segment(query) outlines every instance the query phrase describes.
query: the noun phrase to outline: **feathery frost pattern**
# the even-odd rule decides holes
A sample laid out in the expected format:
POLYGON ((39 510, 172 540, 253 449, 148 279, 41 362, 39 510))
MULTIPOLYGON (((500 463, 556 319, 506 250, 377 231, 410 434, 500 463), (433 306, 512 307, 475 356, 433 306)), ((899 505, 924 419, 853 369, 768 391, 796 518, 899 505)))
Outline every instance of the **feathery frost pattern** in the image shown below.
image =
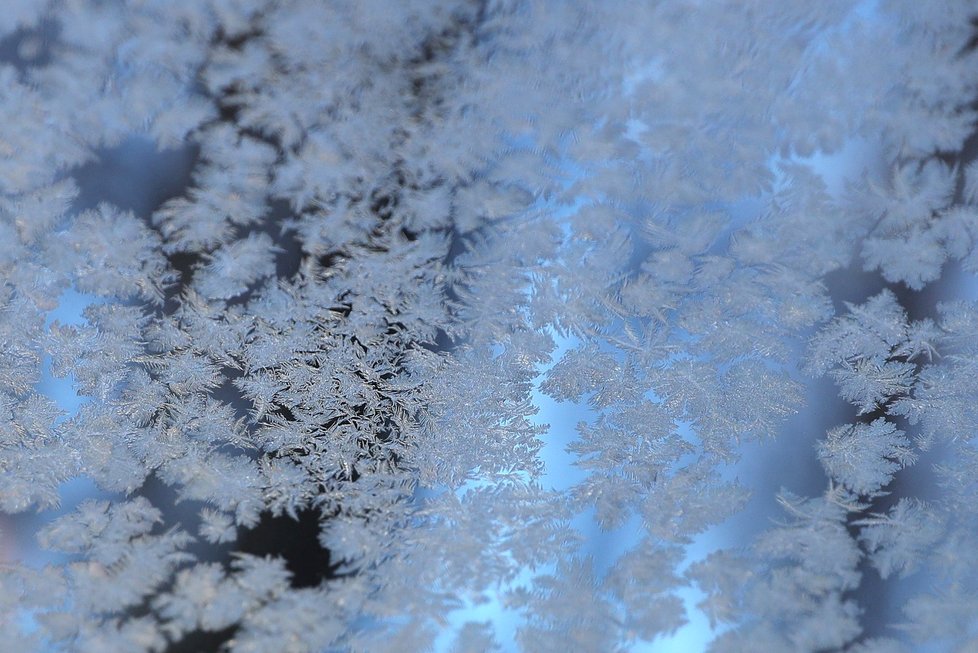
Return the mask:
POLYGON ((969 651, 978 647, 978 308, 966 298, 978 272, 978 168, 974 148, 978 6, 968 0, 586 2, 551 0, 7 0, 0 15, 0 338, 0 650, 101 653, 467 651, 656 651, 698 613, 710 620, 709 651, 969 651), (144 209, 96 196, 90 173, 135 142, 190 160, 187 184, 144 209), (777 466, 809 471, 817 480, 760 495, 741 463, 785 440, 832 383, 849 410, 777 466), (832 189, 818 161, 855 142, 870 150, 865 170, 832 189), (704 552, 699 544, 731 519, 777 501, 779 514, 704 552), (540 398, 586 413, 572 434, 541 424, 540 398), (580 479, 556 488, 546 448, 562 436, 580 479), (583 522, 599 533, 632 533, 622 553, 594 556, 583 522), (60 298, 74 291, 91 299, 79 321, 56 317, 60 298), (82 396, 78 409, 63 408, 44 388, 62 378, 82 396), (517 616, 515 626, 465 615, 494 602, 517 616), (90 496, 60 510, 70 483, 91 483, 90 496), (878 607, 878 590, 900 597, 900 614, 878 607), (838 289, 839 279, 871 279, 869 291, 838 289))

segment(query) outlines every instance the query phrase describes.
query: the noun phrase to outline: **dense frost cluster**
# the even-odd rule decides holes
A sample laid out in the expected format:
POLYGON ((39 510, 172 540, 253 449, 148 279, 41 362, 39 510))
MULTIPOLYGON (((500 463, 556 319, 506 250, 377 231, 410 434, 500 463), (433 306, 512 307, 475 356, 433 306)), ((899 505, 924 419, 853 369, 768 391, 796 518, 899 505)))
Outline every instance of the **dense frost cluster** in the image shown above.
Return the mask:
POLYGON ((236 652, 425 651, 439 641, 450 651, 625 652, 663 640, 699 609, 710 618, 717 653, 744 651, 975 651, 978 632, 978 305, 945 301, 930 316, 908 313, 907 298, 934 286, 947 268, 978 274, 978 164, 969 164, 978 87, 972 0, 661 0, 3 0, 0 19, 0 530, 41 524, 30 537, 53 553, 45 567, 8 548, 0 572, 0 650, 120 653, 224 650, 236 652), (784 421, 817 399, 804 389, 823 376, 852 407, 851 416, 778 465, 789 467, 817 457, 826 474, 817 493, 781 492, 782 515, 746 541, 688 560, 695 538, 745 509, 751 488, 731 474, 741 456, 783 436, 784 421), (84 197, 84 172, 135 139, 193 159, 189 184, 146 213, 84 197), (542 449, 552 434, 536 418, 535 393, 589 409, 567 447, 584 479, 563 490, 545 483, 542 449), (873 150, 873 163, 837 193, 828 188, 814 161, 856 142, 873 150), (583 547, 582 514, 607 531, 637 523, 639 533, 620 557, 598 566, 583 547), (825 280, 860 268, 880 279, 878 292, 857 302, 832 301, 825 280), (868 587, 900 580, 896 622, 871 623, 868 587), (67 481, 91 481, 98 491, 59 517, 27 521, 20 515, 59 507, 67 481), (70 379, 85 401, 69 414, 38 387, 46 373, 70 379), (519 623, 448 619, 488 601, 500 601, 519 623), (48 317, 69 290, 92 298, 78 324, 48 317), (303 542, 312 558, 273 544, 276 531, 303 542), (681 598, 693 587, 698 607, 681 598))

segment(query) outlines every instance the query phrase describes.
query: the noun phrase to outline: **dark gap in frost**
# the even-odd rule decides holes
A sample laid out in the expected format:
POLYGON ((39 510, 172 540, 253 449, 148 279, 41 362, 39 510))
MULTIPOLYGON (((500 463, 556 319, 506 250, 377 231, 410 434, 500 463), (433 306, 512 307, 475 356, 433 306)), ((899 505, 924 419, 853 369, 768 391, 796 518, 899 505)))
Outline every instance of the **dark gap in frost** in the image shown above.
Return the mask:
POLYGON ((131 137, 116 146, 98 152, 98 159, 80 167, 72 173, 81 191, 74 208, 79 211, 93 208, 104 201, 146 219, 169 199, 182 195, 190 185, 192 171, 199 157, 199 148, 193 145, 171 150, 158 150, 153 142, 144 137, 131 137))
MULTIPOLYGON (((330 552, 320 544, 319 537, 323 515, 320 509, 307 508, 297 511, 297 520, 287 515, 274 516, 269 510, 261 513, 258 524, 251 528, 239 526, 237 540, 221 545, 213 545, 198 539, 188 545, 183 551, 193 554, 196 563, 217 562, 223 566, 226 573, 230 573, 234 553, 242 553, 262 557, 281 557, 291 573, 290 585, 295 589, 318 586, 325 582, 340 577, 339 564, 332 564, 330 552)), ((200 524, 199 509, 206 504, 196 501, 178 502, 178 490, 164 482, 154 474, 150 474, 133 496, 144 496, 162 513, 162 522, 153 532, 157 533, 176 525, 193 536, 197 534, 200 524)), ((236 625, 219 631, 195 631, 168 645, 164 653, 191 653, 222 650, 238 630, 236 625)), ((172 576, 163 587, 151 594, 127 613, 126 618, 139 618, 153 613, 152 602, 161 594, 172 589, 172 576)))
POLYGON ((849 267, 837 269, 824 276, 823 280, 833 304, 834 316, 843 316, 849 313, 846 303, 859 305, 886 289, 892 292, 905 312, 910 322, 917 321, 927 318, 934 319, 938 318, 937 305, 941 298, 940 280, 929 283, 920 291, 913 290, 902 283, 888 283, 878 271, 867 271, 863 269, 861 257, 857 257, 849 267))
POLYGON ((324 270, 329 270, 337 266, 344 261, 350 258, 349 254, 340 250, 334 250, 318 257, 317 261, 320 267, 324 270))
POLYGON ((275 245, 282 250, 276 257, 276 276, 280 279, 291 279, 298 273, 303 259, 301 243, 292 229, 282 228, 283 223, 293 215, 288 203, 282 200, 271 200, 269 204, 270 212, 267 220, 264 224, 265 230, 272 238, 275 245))
MULTIPOLYGON (((224 404, 230 406, 234 409, 236 417, 244 421, 245 426, 252 435, 255 430, 255 425, 250 422, 250 411, 253 403, 245 398, 241 390, 234 384, 234 380, 243 377, 244 373, 240 370, 225 366, 221 371, 223 379, 222 383, 210 392, 210 396, 224 404)), ((231 447, 237 455, 249 455, 252 459, 257 457, 253 449, 242 452, 237 447, 231 447)))
MULTIPOLYGON (((143 496, 161 513, 162 527, 169 528, 176 525, 196 538, 200 526, 199 510, 204 504, 198 501, 180 501, 177 489, 166 483, 153 472, 148 475, 141 486, 131 496, 143 496)), ((227 547, 234 545, 215 546, 195 538, 184 550, 194 554, 198 561, 223 561, 227 556, 227 547)))
POLYGON ((191 284, 195 269, 203 262, 203 255, 197 252, 175 252, 166 255, 170 268, 177 275, 174 283, 164 288, 164 296, 163 315, 171 315, 181 306, 180 296, 191 284))
MULTIPOLYGON (((936 321, 939 316, 937 305, 940 300, 940 279, 927 284, 921 291, 912 290, 902 283, 896 284, 891 284, 887 286, 895 295, 899 304, 905 310, 909 322, 919 321, 928 318, 936 321)), ((945 263, 945 268, 949 265, 945 263)), ((942 277, 944 271, 942 268, 942 277)))
POLYGON ((973 16, 968 20, 972 28, 972 35, 966 44, 962 49, 962 54, 972 52, 978 49, 978 16, 973 16))
POLYGON ((376 189, 371 193, 370 212, 382 221, 388 221, 392 216, 399 203, 399 197, 400 191, 403 187, 403 183, 399 183, 395 188, 389 189, 376 189))
POLYGON ((42 18, 37 25, 29 28, 21 27, 0 40, 0 62, 12 65, 16 68, 23 81, 28 77, 31 69, 44 67, 52 62, 52 46, 57 41, 60 31, 60 24, 54 20, 42 18))
POLYGON ((836 317, 845 315, 849 313, 846 303, 858 305, 882 291, 888 285, 878 272, 868 272, 863 269, 861 258, 857 257, 847 268, 839 268, 830 272, 823 277, 827 292, 833 304, 833 313, 836 317))
MULTIPOLYGON (((868 556, 864 555, 858 562, 856 569, 860 576, 858 588, 842 594, 842 601, 851 600, 858 606, 860 613, 858 619, 863 631, 851 644, 857 644, 878 637, 892 636, 894 633, 887 633, 889 621, 888 613, 892 610, 885 599, 892 594, 892 582, 896 580, 893 576, 884 581, 872 565, 868 556)), ((850 536, 856 541, 860 529, 848 523, 846 528, 850 536)))
POLYGON ((434 343, 427 347, 425 347, 434 352, 447 352, 452 350, 454 346, 454 343, 452 339, 443 329, 440 328, 436 330, 436 335, 434 343))
POLYGON ((261 514, 259 523, 253 528, 240 528, 236 548, 240 552, 258 556, 274 556, 284 558, 288 570, 292 573, 291 584, 293 588, 315 587, 326 581, 339 577, 337 571, 338 565, 332 564, 330 551, 321 545, 319 539, 323 515, 319 509, 306 508, 297 512, 298 520, 286 515, 275 516, 267 511, 261 514))
POLYGON ((456 259, 469 250, 466 246, 465 236, 455 229, 453 229, 450 235, 448 251, 444 260, 445 267, 452 267, 456 259))
POLYGON ((240 627, 236 625, 217 631, 208 631, 198 630, 188 633, 178 640, 169 644, 163 653, 203 653, 213 651, 220 651, 234 636, 240 627))

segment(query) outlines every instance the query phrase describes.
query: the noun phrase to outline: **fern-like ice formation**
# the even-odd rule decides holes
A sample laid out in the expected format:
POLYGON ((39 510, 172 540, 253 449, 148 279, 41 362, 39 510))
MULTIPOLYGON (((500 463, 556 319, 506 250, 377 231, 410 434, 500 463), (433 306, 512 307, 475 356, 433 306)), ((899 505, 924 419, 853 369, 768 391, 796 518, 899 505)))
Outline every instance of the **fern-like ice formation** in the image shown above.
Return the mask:
POLYGON ((430 649, 454 610, 498 596, 521 619, 514 635, 473 619, 452 633, 454 651, 630 651, 673 633, 689 616, 681 594, 695 584, 716 634, 713 651, 967 651, 978 645, 978 454, 978 312, 966 301, 944 303, 933 316, 912 320, 892 289, 835 309, 824 280, 856 262, 896 289, 926 290, 952 262, 978 274, 978 168, 967 159, 975 117, 974 4, 966 0, 577 2, 556 0, 6 0, 0 15, 0 421, 0 508, 19 529, 34 523, 11 516, 59 506, 66 481, 89 478, 100 493, 30 533, 39 546, 65 554, 46 567, 11 553, 0 571, 0 646, 11 651, 421 651, 430 649), (818 496, 779 495, 787 518, 747 542, 684 564, 694 539, 743 510, 752 492, 728 473, 747 447, 768 444, 807 400, 799 359, 810 376, 829 375, 856 411, 804 454, 824 466, 826 491, 818 496), (146 215, 104 202, 83 203, 80 172, 135 138, 194 156, 190 185, 146 215), (545 486, 542 449, 550 435, 536 418, 536 391, 589 409, 568 449, 585 476, 566 491, 545 486), (924 573, 895 630, 865 624, 865 582, 924 573), (874 143, 881 160, 841 193, 830 193, 812 159, 856 141, 874 143), (640 523, 636 540, 605 569, 584 552, 575 519, 587 514, 605 531, 640 523), (71 379, 86 402, 68 415, 39 388, 46 372, 71 379), (67 289, 96 297, 76 325, 47 320, 67 289), (893 480, 927 455, 937 493, 893 480), (307 539, 308 560, 267 544, 277 530, 307 539))

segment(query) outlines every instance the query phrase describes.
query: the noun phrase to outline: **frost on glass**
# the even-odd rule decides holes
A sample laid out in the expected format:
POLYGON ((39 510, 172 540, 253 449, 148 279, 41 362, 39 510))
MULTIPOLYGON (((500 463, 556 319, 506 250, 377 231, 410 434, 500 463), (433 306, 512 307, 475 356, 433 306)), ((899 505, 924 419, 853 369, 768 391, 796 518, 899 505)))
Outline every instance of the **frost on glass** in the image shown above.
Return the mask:
MULTIPOLYGON (((0 14, 0 428, 0 629, 10 650, 27 651, 581 651, 660 651, 697 613, 707 617, 712 651, 966 651, 978 645, 978 453, 978 311, 972 303, 978 232, 978 169, 973 161, 975 7, 968 1, 561 2, 556 0, 143 0, 9 1, 0 14), (97 196, 91 176, 134 143, 188 161, 187 183, 149 203, 97 196), (787 487, 759 496, 763 482, 738 470, 787 437, 799 444, 771 470, 787 487), (836 188, 817 161, 866 143, 867 165, 836 188), (703 542, 758 505, 779 511, 706 548, 703 542), (542 402, 583 411, 575 428, 544 424, 542 402), (802 417, 824 409, 831 424, 811 443, 795 433, 802 417), (562 486, 553 484, 555 440, 580 473, 562 486), (77 408, 63 406, 44 388, 60 378, 80 395, 77 408), (589 550, 590 538, 620 536, 621 554, 589 550), (70 295, 88 298, 77 320, 58 315, 70 295), (808 467, 818 473, 818 487, 791 483, 790 473, 808 467), (878 608, 877 589, 902 603, 903 612, 878 608)), ((177 174, 135 163, 115 185, 177 174)))

